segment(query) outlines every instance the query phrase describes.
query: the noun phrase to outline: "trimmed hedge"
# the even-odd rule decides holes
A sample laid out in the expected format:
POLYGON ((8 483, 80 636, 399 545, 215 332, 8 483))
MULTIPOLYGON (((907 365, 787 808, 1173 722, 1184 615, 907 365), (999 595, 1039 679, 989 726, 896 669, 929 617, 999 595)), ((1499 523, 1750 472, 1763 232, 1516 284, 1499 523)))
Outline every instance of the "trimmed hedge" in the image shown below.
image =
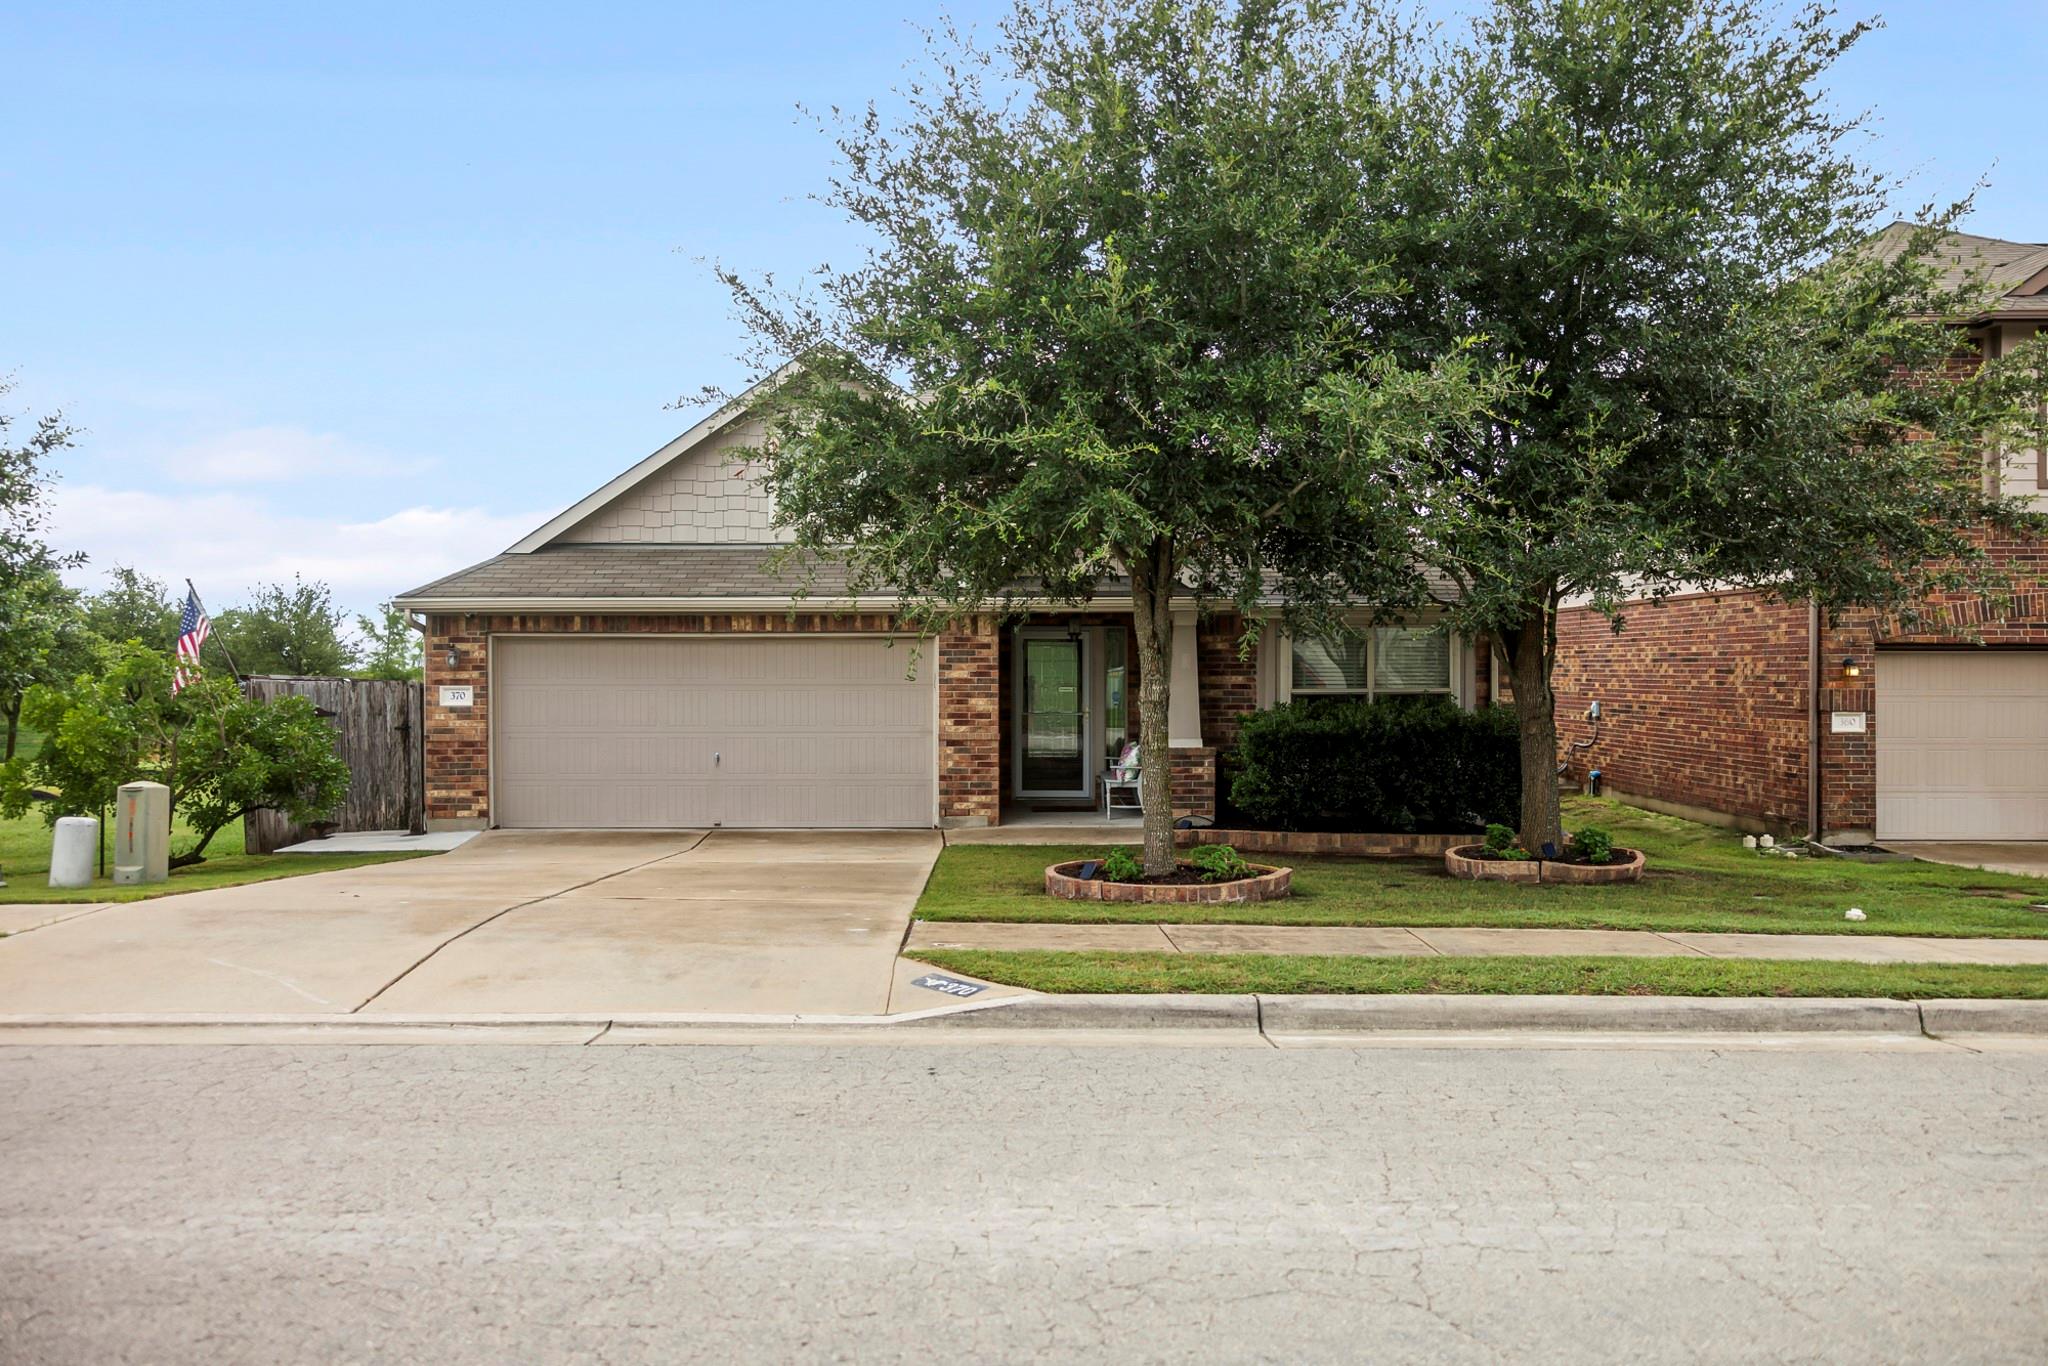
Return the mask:
POLYGON ((1371 702, 1303 699, 1243 719, 1231 765, 1230 800, 1237 809, 1265 829, 1397 833, 1474 831, 1491 822, 1515 823, 1520 807, 1519 737, 1512 708, 1500 706, 1469 712, 1442 698, 1392 698, 1371 702))

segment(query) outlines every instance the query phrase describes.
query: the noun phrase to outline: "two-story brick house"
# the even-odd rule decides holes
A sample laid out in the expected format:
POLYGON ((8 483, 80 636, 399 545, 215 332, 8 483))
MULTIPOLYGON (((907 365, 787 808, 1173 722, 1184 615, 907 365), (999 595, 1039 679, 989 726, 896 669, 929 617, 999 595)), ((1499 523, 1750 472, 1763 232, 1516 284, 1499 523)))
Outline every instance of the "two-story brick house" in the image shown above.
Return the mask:
MULTIPOLYGON (((1591 607, 1563 611, 1556 683, 1561 733, 1573 777, 1598 769, 1605 791, 1640 803, 1760 830, 1819 831, 1829 840, 2048 840, 2048 545, 2008 539, 1988 547, 2015 580, 2013 600, 2001 607, 1966 598, 1932 603, 1931 621, 1910 633, 1868 611, 1846 613, 1831 624, 1807 607, 1772 602, 1753 592, 1704 590, 1626 606, 1620 634, 1591 607), (1585 715, 1596 700, 1602 707, 1597 725, 1585 715)), ((2000 295, 1978 315, 1957 319, 1960 365, 1976 365, 2032 337, 2048 320, 2048 245, 1957 234, 1945 252, 1953 282, 1988 277, 2000 295)), ((2048 450, 1990 452, 1984 478, 2048 508, 2048 450)))

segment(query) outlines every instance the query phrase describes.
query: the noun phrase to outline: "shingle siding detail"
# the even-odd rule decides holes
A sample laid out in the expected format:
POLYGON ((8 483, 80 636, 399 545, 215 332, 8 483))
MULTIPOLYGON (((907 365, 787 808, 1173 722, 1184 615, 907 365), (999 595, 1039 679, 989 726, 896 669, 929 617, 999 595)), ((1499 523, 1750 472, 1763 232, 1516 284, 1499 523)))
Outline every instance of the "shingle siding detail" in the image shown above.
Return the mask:
POLYGON ((761 438, 761 423, 753 421, 736 424, 688 451, 563 534, 562 543, 626 545, 769 543, 787 538, 774 527, 774 502, 758 481, 752 448, 761 438))

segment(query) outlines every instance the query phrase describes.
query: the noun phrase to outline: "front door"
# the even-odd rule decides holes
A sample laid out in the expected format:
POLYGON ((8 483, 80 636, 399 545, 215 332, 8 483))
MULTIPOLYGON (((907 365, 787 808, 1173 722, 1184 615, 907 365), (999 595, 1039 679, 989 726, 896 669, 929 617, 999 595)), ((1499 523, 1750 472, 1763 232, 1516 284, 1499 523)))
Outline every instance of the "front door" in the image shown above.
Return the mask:
POLYGON ((1072 638, 1062 631, 1056 634, 1023 633, 1019 638, 1016 787, 1018 796, 1093 798, 1089 740, 1087 635, 1072 638))

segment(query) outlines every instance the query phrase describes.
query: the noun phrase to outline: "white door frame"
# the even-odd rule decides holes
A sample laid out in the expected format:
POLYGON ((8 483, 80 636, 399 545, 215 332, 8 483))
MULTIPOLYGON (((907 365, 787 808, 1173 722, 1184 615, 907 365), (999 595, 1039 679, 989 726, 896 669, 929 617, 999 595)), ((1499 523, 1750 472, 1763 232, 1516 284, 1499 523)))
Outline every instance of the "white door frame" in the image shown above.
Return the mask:
POLYGON ((1063 626, 1019 626, 1014 633, 1015 661, 1012 702, 1013 712, 1013 796, 1021 798, 1093 800, 1097 767, 1095 684, 1092 672, 1099 657, 1095 632, 1090 628, 1081 628, 1076 635, 1063 626), (1025 752, 1027 725, 1027 668, 1024 644, 1029 639, 1051 639, 1076 644, 1080 702, 1079 735, 1082 783, 1075 789, 1055 790, 1025 788, 1025 752))

